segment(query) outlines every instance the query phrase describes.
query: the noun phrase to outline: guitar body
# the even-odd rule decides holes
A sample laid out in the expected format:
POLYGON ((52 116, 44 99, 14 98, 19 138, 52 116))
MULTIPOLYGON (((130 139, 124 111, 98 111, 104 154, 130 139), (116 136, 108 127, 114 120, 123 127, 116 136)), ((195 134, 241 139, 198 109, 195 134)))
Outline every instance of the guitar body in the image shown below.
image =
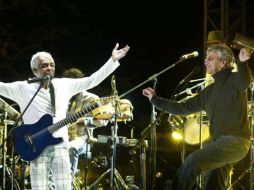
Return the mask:
POLYGON ((89 105, 78 112, 58 122, 53 124, 53 119, 51 115, 47 114, 40 118, 40 120, 34 124, 25 124, 20 126, 16 128, 15 135, 15 148, 17 152, 23 160, 28 161, 36 160, 47 147, 57 145, 64 141, 61 137, 57 138, 53 137, 52 133, 70 123, 73 123, 77 121, 77 119, 83 116, 99 106, 98 103, 105 104, 118 97, 112 97, 104 98, 94 102, 94 103, 89 105))
POLYGON ((61 137, 57 138, 53 137, 51 132, 48 130, 48 126, 52 125, 53 121, 53 119, 51 115, 47 114, 42 117, 41 117, 39 121, 33 124, 25 124, 20 126, 16 128, 15 137, 15 148, 17 152, 23 160, 27 161, 31 161, 37 159, 46 148, 50 146, 59 144, 64 141, 61 137))

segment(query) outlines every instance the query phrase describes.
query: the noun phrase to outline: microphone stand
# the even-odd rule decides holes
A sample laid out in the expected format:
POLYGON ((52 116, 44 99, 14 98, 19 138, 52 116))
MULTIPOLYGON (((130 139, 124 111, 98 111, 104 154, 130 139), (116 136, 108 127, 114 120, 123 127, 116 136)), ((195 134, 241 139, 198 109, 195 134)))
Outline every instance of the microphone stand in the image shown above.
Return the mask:
MULTIPOLYGON (((143 185, 142 189, 145 190, 146 190, 146 178, 145 173, 146 175, 146 170, 145 161, 146 163, 145 151, 147 147, 147 145, 145 141, 145 138, 147 138, 148 134, 151 134, 151 130, 155 128, 156 127, 154 127, 165 113, 163 112, 161 112, 159 117, 158 117, 144 129, 141 133, 141 137, 132 149, 131 153, 132 152, 136 152, 134 151, 138 148, 142 149, 141 150, 141 162, 142 160, 141 167, 141 173, 143 173, 142 185, 143 185)), ((147 79, 126 92, 120 95, 119 98, 121 98, 125 96, 138 88, 149 82, 153 80, 170 69, 181 63, 187 59, 182 59, 181 57, 179 60, 161 71, 151 76, 147 79)))
POLYGON ((174 67, 180 63, 181 63, 185 60, 187 59, 182 59, 180 58, 179 60, 163 70, 158 73, 155 74, 151 76, 147 79, 141 83, 137 85, 131 89, 119 96, 119 98, 121 98, 125 96, 138 88, 142 86, 150 81, 155 80, 155 78, 156 78, 165 72, 174 67))
POLYGON ((146 186, 147 185, 146 182, 146 150, 148 147, 148 145, 146 141, 145 140, 151 133, 152 130, 155 129, 156 124, 157 124, 165 113, 163 112, 161 112, 159 116, 151 123, 141 132, 141 136, 140 138, 132 148, 133 149, 129 151, 133 154, 135 154, 136 151, 135 150, 139 148, 140 148, 141 152, 140 156, 140 160, 142 179, 142 190, 146 190, 147 189, 146 186))
MULTIPOLYGON (((150 155, 149 160, 149 164, 148 175, 149 179, 153 179, 151 180, 149 180, 147 186, 148 184, 148 189, 150 189, 152 190, 154 186, 155 177, 156 165, 156 151, 157 147, 156 136, 156 129, 154 126, 151 130, 150 137, 150 146, 148 146, 149 148, 150 155)), ((151 123, 155 121, 156 119, 156 114, 155 107, 152 103, 151 106, 152 110, 151 117, 151 123)), ((157 80, 158 79, 154 78, 153 85, 153 89, 156 89, 157 80)), ((143 178, 144 180, 146 175, 145 173, 143 174, 144 178, 143 178)), ((144 182, 145 184, 145 181, 144 182)))
MULTIPOLYGON (((38 93, 41 88, 42 88, 43 84, 42 82, 32 98, 31 99, 28 104, 25 108, 23 112, 20 115, 13 127, 6 136, 7 137, 3 140, 3 144, 0 147, 0 149, 4 148, 6 142, 9 137, 14 136, 13 134, 14 134, 16 130, 15 130, 18 126, 18 125, 21 121, 23 116, 30 105, 38 93)), ((15 178, 14 177, 14 172, 15 168, 13 168, 12 174, 10 170, 9 172, 4 164, 3 169, 4 173, 3 173, 4 175, 6 170, 11 176, 12 184, 15 184, 17 189, 21 190, 20 189, 20 188, 15 178)), ((3 176, 3 189, 7 188, 5 186, 6 183, 5 182, 5 176, 3 176)), ((24 182, 22 182, 22 190, 24 190, 24 182)), ((13 157, 13 166, 15 163, 15 157, 13 157)), ((21 174, 24 175, 26 174, 21 174)), ((13 190, 13 185, 12 188, 13 190)), ((22 173, 24 173, 23 171, 22 173)))

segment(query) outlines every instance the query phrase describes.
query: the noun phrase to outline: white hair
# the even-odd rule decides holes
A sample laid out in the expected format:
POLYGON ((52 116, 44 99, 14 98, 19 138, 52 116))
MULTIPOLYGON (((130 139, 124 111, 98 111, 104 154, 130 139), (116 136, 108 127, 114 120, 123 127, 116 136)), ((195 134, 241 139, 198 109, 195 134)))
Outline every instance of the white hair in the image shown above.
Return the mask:
POLYGON ((54 63, 54 60, 51 54, 47 52, 37 52, 37 53, 33 55, 31 59, 30 64, 32 70, 34 69, 38 69, 39 59, 39 57, 46 57, 50 58, 54 63))

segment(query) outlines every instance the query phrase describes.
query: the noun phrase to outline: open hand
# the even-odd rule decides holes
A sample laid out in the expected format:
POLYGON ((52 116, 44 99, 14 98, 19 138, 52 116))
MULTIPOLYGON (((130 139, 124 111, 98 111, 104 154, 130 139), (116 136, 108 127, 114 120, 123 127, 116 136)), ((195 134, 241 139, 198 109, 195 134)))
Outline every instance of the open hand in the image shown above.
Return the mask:
POLYGON ((112 52, 112 58, 114 62, 119 60, 125 56, 128 51, 129 51, 130 47, 127 45, 123 48, 118 50, 119 44, 117 43, 112 52))

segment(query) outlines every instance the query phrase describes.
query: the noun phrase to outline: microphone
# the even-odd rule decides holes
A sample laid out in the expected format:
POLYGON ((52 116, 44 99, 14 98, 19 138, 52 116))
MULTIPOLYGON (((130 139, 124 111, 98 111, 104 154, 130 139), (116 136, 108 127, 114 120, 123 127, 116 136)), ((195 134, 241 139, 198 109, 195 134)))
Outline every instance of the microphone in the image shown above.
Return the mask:
POLYGON ((35 77, 31 79, 27 80, 28 84, 33 83, 41 82, 48 81, 49 81, 54 77, 47 75, 46 76, 40 77, 35 77))
POLYGON ((185 78, 180 81, 179 85, 181 85, 187 81, 193 76, 200 72, 200 67, 195 67, 185 78))
POLYGON ((180 60, 184 60, 194 57, 196 57, 200 54, 196 51, 193 52, 188 54, 186 54, 181 56, 180 59, 180 60))

